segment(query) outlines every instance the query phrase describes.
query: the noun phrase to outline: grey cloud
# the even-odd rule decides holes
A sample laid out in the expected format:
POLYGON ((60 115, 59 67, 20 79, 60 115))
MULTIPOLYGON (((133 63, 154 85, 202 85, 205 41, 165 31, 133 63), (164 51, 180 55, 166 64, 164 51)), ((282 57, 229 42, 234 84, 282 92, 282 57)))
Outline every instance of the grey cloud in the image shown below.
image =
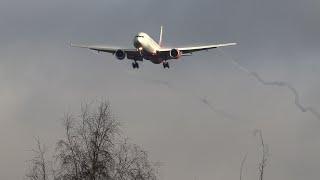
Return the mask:
POLYGON ((262 129, 271 154, 266 173, 267 179, 317 179, 319 163, 318 153, 320 149, 319 135, 319 122, 309 113, 301 113, 291 100, 292 96, 287 89, 271 86, 267 88, 232 65, 227 57, 214 50, 171 62, 171 69, 164 71, 161 67, 144 61, 139 71, 132 71, 128 61, 120 62, 114 59, 111 55, 94 53, 83 49, 68 48, 68 42, 103 43, 130 46, 133 34, 143 30, 156 38, 161 24, 165 26, 164 41, 166 45, 180 45, 217 42, 238 42, 239 46, 223 49, 237 58, 238 62, 252 72, 256 72, 264 79, 280 80, 291 84, 299 93, 299 100, 305 109, 308 104, 316 110, 320 109, 318 80, 320 70, 319 57, 319 3, 313 0, 301 1, 296 0, 264 1, 241 0, 237 1, 226 0, 174 1, 149 1, 145 0, 133 1, 82 1, 2 0, 0 4, 0 83, 0 110, 1 114, 0 141, 0 179, 22 179, 25 168, 25 161, 31 156, 27 150, 33 146, 33 136, 40 136, 49 147, 54 147, 56 141, 61 135, 61 118, 65 112, 78 112, 82 101, 103 98, 108 98, 116 115, 124 124, 124 133, 134 141, 147 149, 154 160, 164 162, 164 166, 161 170, 163 179, 194 179, 195 175, 199 179, 234 179, 239 177, 239 167, 243 154, 249 152, 243 179, 256 179, 257 151, 257 143, 250 133, 254 128, 262 129), (225 118, 224 114, 231 116, 232 120, 225 118))

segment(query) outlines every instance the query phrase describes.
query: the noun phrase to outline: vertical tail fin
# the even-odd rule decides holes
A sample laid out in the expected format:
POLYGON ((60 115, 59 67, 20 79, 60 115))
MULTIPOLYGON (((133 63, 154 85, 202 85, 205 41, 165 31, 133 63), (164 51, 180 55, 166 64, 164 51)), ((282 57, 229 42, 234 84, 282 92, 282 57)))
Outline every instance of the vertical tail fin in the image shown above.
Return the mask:
POLYGON ((159 42, 159 46, 162 46, 162 42, 163 30, 163 26, 161 26, 160 29, 160 33, 159 42))

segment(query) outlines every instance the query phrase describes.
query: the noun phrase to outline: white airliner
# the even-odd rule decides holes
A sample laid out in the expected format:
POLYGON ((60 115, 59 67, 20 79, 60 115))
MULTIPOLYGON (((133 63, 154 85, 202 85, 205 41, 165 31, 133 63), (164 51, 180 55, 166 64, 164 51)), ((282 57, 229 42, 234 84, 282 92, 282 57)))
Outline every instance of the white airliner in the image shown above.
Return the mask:
POLYGON ((96 51, 100 52, 104 52, 111 53, 116 56, 117 59, 122 60, 126 58, 134 61, 131 66, 138 69, 139 67, 138 61, 149 60, 154 64, 158 64, 162 63, 164 68, 170 68, 168 60, 177 59, 181 58, 183 56, 190 56, 193 52, 212 49, 215 48, 236 45, 236 43, 219 44, 215 44, 199 46, 188 47, 174 48, 167 48, 162 46, 163 27, 161 25, 160 36, 158 43, 153 40, 147 33, 141 32, 136 35, 133 40, 133 44, 134 48, 126 49, 128 48, 118 48, 105 46, 95 45, 79 45, 71 44, 72 47, 76 47, 85 48, 96 51))

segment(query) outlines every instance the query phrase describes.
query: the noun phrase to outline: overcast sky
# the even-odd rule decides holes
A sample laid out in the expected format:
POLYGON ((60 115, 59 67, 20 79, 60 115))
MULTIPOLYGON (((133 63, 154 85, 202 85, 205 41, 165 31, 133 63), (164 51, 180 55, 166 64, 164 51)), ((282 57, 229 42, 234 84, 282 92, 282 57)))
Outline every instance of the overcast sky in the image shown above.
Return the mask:
POLYGON ((142 146, 149 151, 152 160, 164 162, 160 170, 161 179, 212 180, 234 180, 238 178, 241 159, 248 152, 248 157, 243 178, 249 180, 257 179, 258 149, 258 139, 252 135, 255 129, 261 129, 271 153, 265 175, 266 179, 298 180, 319 178, 320 156, 320 120, 308 112, 302 113, 294 103, 294 95, 286 88, 263 85, 230 62, 230 56, 234 58, 250 71, 255 71, 267 81, 286 81, 297 89, 302 104, 320 111, 320 61, 319 57, 320 27, 320 0, 200 0, 196 1, 184 0, 164 1, 146 0, 54 0, 0 0, 0 179, 23 179, 26 168, 26 160, 32 156, 30 150, 34 145, 34 137, 39 136, 48 147, 53 149, 58 138, 62 136, 63 129, 61 119, 66 112, 79 112, 81 102, 105 98, 109 99, 115 114, 123 124, 123 131, 133 142, 142 146), (171 63, 171 69, 165 70, 160 65, 144 62, 139 70, 133 70, 129 61, 120 62, 108 54, 99 54, 83 49, 70 48, 67 43, 72 42, 102 43, 114 45, 131 46, 133 37, 137 32, 144 31, 157 39, 160 25, 164 25, 164 44, 170 46, 178 45, 238 42, 239 46, 223 48, 227 55, 215 50, 196 54, 171 63))

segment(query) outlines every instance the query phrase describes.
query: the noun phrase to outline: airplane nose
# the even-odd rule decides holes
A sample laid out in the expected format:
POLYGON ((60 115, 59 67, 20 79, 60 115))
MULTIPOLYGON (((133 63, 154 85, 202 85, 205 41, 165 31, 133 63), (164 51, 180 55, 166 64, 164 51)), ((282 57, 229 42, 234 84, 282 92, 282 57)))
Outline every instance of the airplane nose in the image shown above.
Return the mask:
POLYGON ((140 38, 136 38, 134 42, 134 46, 137 48, 142 47, 142 44, 140 40, 138 39, 140 38))
POLYGON ((136 41, 134 41, 134 46, 135 48, 139 48, 139 43, 136 41))

